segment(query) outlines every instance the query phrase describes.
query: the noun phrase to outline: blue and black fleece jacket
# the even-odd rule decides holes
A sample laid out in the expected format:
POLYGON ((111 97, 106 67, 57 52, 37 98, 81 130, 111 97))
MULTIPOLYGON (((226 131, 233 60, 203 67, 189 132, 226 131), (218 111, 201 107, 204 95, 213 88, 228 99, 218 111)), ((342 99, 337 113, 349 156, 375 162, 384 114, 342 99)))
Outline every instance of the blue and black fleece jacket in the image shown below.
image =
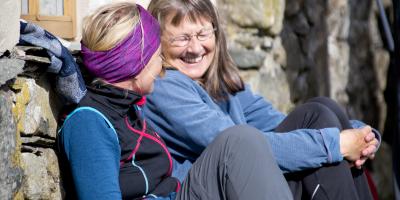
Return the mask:
POLYGON ((88 92, 75 109, 66 119, 59 132, 57 140, 60 153, 64 181, 67 185, 67 193, 71 198, 86 199, 135 199, 167 197, 179 190, 180 185, 177 179, 171 177, 172 169, 172 160, 163 140, 146 123, 141 114, 141 108, 137 105, 144 98, 136 93, 101 83, 88 87, 88 92))

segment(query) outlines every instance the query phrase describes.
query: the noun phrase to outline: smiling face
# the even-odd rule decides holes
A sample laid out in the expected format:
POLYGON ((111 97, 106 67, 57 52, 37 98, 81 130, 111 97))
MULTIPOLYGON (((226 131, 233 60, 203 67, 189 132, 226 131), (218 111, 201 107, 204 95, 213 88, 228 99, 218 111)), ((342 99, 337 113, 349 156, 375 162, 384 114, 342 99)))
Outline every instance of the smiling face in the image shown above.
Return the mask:
POLYGON ((200 17, 196 22, 191 21, 188 17, 185 17, 180 24, 176 26, 171 23, 172 17, 175 15, 171 14, 166 17, 163 31, 162 32, 162 53, 164 57, 164 61, 181 72, 193 79, 200 79, 205 73, 210 66, 214 58, 216 45, 216 41, 213 27, 210 21, 200 17))

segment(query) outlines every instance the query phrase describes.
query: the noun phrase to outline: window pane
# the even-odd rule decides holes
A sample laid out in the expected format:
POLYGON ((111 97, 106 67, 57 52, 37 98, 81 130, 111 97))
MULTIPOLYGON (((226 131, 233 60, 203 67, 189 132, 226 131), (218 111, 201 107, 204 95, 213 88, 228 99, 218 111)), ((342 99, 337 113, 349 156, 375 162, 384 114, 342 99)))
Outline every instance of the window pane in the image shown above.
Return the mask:
POLYGON ((39 13, 40 15, 53 16, 61 16, 65 13, 63 12, 64 6, 63 7, 64 0, 40 0, 40 6, 39 13))
POLYGON ((22 15, 26 15, 29 14, 29 10, 28 7, 29 9, 29 4, 28 0, 21 0, 21 13, 22 15))

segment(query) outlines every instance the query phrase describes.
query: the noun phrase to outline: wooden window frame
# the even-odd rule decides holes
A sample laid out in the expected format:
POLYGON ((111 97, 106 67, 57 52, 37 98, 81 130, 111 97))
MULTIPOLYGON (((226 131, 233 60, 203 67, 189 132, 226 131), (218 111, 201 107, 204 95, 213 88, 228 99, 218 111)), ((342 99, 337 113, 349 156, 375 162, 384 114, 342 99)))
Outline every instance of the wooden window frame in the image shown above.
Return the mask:
POLYGON ((21 16, 22 19, 32 22, 40 26, 59 37, 66 39, 74 39, 76 36, 76 0, 64 0, 63 16, 50 16, 40 15, 39 13, 40 5, 39 7, 40 0, 28 0, 28 14, 22 15, 21 16))

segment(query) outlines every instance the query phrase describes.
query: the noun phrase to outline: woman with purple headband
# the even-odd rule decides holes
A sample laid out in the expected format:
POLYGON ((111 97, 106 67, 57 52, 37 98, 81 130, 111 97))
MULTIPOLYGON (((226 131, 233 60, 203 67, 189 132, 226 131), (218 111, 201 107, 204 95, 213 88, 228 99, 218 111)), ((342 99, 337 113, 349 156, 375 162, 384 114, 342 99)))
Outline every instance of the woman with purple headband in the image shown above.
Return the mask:
POLYGON ((191 168, 191 172, 182 183, 171 175, 174 167, 171 156, 163 141, 147 123, 141 109, 145 102, 144 96, 153 90, 153 80, 161 72, 160 41, 160 28, 156 20, 140 6, 130 2, 121 2, 103 6, 85 19, 83 27, 82 49, 83 61, 86 68, 96 79, 88 87, 88 91, 75 110, 68 115, 59 131, 58 140, 61 164, 67 197, 69 199, 242 199, 292 199, 289 188, 273 158, 268 142, 257 130, 248 126, 235 126, 223 131, 203 152, 191 168))

